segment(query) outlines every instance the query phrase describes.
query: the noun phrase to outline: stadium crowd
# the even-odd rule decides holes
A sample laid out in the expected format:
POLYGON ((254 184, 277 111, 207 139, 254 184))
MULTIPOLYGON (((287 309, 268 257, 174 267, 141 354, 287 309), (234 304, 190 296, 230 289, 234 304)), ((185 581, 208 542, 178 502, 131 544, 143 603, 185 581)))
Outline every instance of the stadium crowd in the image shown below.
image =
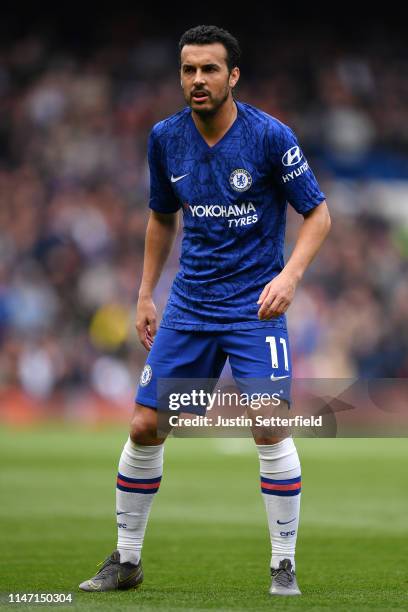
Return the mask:
MULTIPOLYGON (((18 387, 40 402, 56 394, 63 401, 88 391, 118 403, 131 398, 146 355, 133 328, 138 286, 141 275, 148 192, 147 139, 152 124, 185 106, 177 80, 177 52, 166 39, 139 39, 135 46, 105 45, 82 58, 63 50, 50 54, 44 39, 31 35, 2 50, 0 57, 0 399, 7 389, 18 387)), ((408 99, 407 59, 396 49, 389 63, 390 49, 367 48, 363 57, 326 39, 313 43, 301 67, 295 60, 300 48, 274 46, 272 68, 243 74, 236 98, 255 105, 288 123, 297 133, 332 208, 333 226, 329 239, 299 287, 288 315, 296 377, 340 378, 408 376, 408 248, 407 215, 401 200, 401 219, 377 207, 370 209, 370 190, 360 190, 379 175, 387 180, 398 179, 403 186, 408 179, 408 99), (339 200, 338 190, 347 190, 339 200)), ((157 303, 162 310, 177 265, 177 248, 158 286, 157 303)), ((291 210, 287 230, 288 249, 292 246, 300 220, 291 210)), ((270 51, 264 46, 262 57, 270 51)))

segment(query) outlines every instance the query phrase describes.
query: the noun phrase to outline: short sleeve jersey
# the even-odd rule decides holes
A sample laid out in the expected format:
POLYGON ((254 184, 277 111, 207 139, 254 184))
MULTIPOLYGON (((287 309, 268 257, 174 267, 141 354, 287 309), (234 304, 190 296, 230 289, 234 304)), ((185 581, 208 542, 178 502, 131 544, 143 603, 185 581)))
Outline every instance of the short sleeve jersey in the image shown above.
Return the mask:
POLYGON ((162 327, 184 330, 213 331, 269 326, 287 327, 284 314, 269 321, 259 321, 257 300, 265 285, 283 269, 286 211, 288 202, 302 215, 321 203, 325 198, 292 130, 277 119, 250 105, 236 101, 237 118, 224 136, 213 146, 209 146, 197 130, 189 107, 155 125, 150 135, 148 153, 150 172, 150 209, 162 213, 173 213, 182 209, 184 227, 179 270, 174 280, 162 320, 162 327))

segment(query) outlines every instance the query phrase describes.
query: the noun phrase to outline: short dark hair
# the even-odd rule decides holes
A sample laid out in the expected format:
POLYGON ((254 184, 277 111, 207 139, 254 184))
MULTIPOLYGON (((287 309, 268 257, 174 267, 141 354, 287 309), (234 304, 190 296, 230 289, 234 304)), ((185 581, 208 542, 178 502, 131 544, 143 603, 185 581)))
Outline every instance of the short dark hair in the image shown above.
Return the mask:
POLYGON ((227 52, 227 56, 226 60, 229 71, 238 65, 239 59, 241 55, 241 51, 237 39, 226 30, 213 25, 200 25, 187 30, 181 37, 179 43, 179 48, 180 54, 184 45, 204 45, 216 43, 221 43, 225 48, 227 52))

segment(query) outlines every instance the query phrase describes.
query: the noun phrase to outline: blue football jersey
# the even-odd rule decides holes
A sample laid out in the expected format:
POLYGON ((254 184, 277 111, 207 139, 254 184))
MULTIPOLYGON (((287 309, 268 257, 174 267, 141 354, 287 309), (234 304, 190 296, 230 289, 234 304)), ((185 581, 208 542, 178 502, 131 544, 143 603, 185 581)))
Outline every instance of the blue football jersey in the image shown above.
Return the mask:
POLYGON ((282 315, 269 321, 260 321, 257 316, 259 296, 265 285, 284 268, 284 249, 286 210, 288 201, 300 214, 311 210, 325 199, 292 130, 280 121, 250 105, 236 101, 238 112, 236 120, 222 139, 213 146, 208 145, 196 127, 189 107, 155 125, 150 135, 148 153, 150 172, 150 208, 161 213, 174 213, 182 208, 184 228, 179 270, 174 280, 161 323, 163 327, 183 330, 214 331, 269 326, 286 328, 286 317, 282 315))

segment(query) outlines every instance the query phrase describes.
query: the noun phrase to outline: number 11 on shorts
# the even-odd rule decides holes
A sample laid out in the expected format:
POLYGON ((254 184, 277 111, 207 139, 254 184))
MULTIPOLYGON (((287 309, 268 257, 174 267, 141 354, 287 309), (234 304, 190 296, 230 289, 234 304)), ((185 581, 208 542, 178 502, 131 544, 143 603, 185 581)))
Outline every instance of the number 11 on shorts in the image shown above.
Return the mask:
MULTIPOLYGON (((273 336, 268 336, 265 338, 265 342, 269 343, 270 347, 272 368, 276 369, 279 367, 278 360, 278 356, 276 338, 273 336)), ((288 355, 286 339, 281 337, 279 341, 283 348, 284 362, 284 367, 286 371, 289 371, 288 355)))

